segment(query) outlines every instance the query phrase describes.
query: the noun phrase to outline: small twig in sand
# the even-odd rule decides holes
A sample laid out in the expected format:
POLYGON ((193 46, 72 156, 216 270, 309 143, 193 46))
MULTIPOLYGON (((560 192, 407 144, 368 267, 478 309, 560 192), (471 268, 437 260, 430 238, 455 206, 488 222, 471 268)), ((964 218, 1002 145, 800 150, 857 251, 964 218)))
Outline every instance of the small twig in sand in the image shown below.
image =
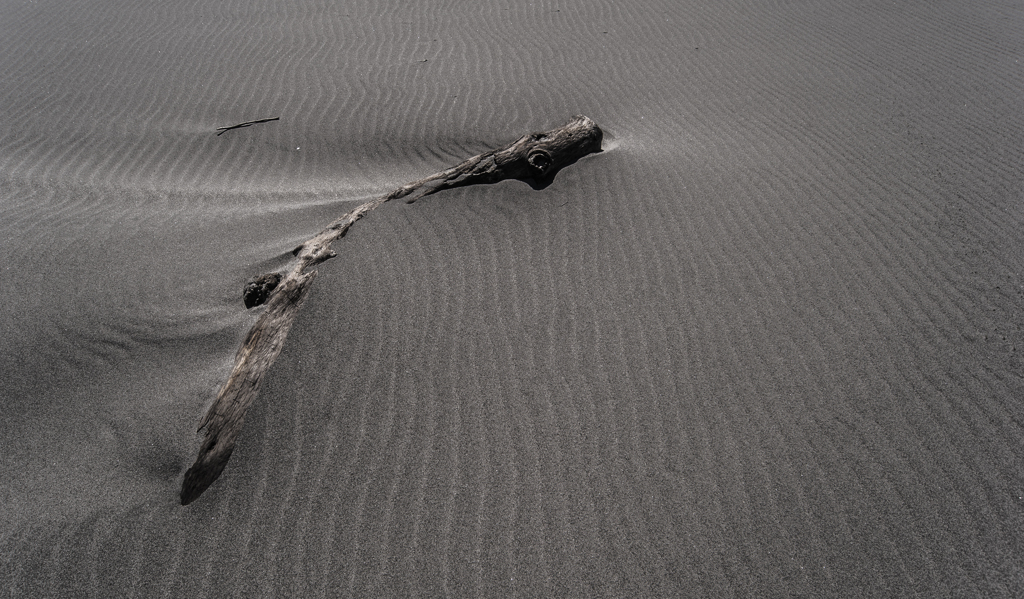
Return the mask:
POLYGON ((222 127, 218 127, 216 130, 218 131, 217 135, 219 136, 229 130, 251 126, 251 125, 280 120, 280 117, 272 117, 274 118, 269 118, 253 120, 230 126, 222 127))

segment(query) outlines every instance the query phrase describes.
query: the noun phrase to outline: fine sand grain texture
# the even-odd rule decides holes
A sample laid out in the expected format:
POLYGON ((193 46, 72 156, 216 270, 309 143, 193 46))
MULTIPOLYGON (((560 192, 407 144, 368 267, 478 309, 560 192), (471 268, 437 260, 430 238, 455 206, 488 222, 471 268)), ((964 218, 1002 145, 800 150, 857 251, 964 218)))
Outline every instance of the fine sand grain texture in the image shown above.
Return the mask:
POLYGON ((525 2, 0 0, 0 500, 0 585, 12 597, 905 597, 1016 597, 1024 593, 1024 9, 1016 2, 698 2, 687 0, 525 2), (543 190, 515 180, 440 192, 411 205, 388 202, 331 246, 340 256, 323 263, 221 477, 195 502, 182 508, 177 493, 202 439, 195 430, 231 370, 235 353, 262 308, 246 311, 239 296, 250 276, 285 269, 294 247, 358 204, 532 132, 556 127, 584 113, 605 129, 604 150, 565 169, 543 190), (273 117, 280 119, 224 132, 217 128, 273 117))

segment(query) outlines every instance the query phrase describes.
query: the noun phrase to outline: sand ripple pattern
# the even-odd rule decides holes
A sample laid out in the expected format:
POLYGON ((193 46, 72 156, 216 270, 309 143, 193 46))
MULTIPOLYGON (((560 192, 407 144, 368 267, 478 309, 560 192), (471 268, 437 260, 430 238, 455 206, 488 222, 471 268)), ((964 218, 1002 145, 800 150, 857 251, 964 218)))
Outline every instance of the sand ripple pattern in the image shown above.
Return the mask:
POLYGON ((0 579, 12 596, 324 597, 1019 596, 1024 590, 1024 279, 1024 151, 1024 10, 1001 2, 457 2, 132 2, 89 0, 0 6, 0 89, 6 124, 0 131, 4 271, 28 294, 55 287, 27 276, 50 228, 92 227, 82 268, 104 261, 104 243, 144 255, 145 242, 118 241, 125 227, 155 232, 177 282, 188 278, 188 260, 228 244, 217 279, 187 290, 190 301, 221 293, 176 330, 177 303, 148 314, 153 278, 132 277, 125 318, 111 319, 109 303, 89 312, 88 334, 65 333, 68 304, 26 303, 3 316, 4 356, 17 356, 19 414, 3 416, 5 493, 16 512, 0 531, 0 579), (249 321, 233 316, 232 281, 272 267, 292 243, 345 210, 338 203, 385 191, 577 113, 587 114, 608 130, 608 150, 568 168, 543 192, 516 182, 444 192, 411 206, 386 205, 353 228, 324 266, 221 480, 187 510, 177 505, 177 485, 193 454, 193 428, 249 321), (85 430, 129 440, 109 446, 74 436, 64 444, 102 466, 47 482, 48 442, 14 446, 68 415, 32 407, 62 394, 60 375, 103 372, 72 398, 118 402, 76 412, 85 430), (282 121, 214 136, 215 127, 272 115, 282 121), (127 378, 133 364, 179 377, 127 378), (48 387, 22 373, 55 368, 48 387), (114 409, 161 418, 112 419, 114 409))

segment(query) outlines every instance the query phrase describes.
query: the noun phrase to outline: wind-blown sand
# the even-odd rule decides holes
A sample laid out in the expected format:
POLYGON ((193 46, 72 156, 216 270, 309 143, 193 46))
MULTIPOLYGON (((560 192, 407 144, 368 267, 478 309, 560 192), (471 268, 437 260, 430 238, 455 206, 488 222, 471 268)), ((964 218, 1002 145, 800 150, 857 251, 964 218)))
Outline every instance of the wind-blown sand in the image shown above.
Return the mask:
POLYGON ((917 596, 1012 597, 1024 592, 1024 93, 1024 8, 1011 3, 475 2, 184 2, 0 0, 0 440, 0 580, 10 596, 353 596, 917 596), (291 249, 356 204, 532 132, 560 125, 583 113, 605 128, 605 150, 565 169, 544 191, 514 181, 442 192, 412 205, 388 203, 356 224, 323 265, 222 477, 195 504, 179 506, 178 489, 199 445, 195 428, 231 368, 234 353, 257 314, 243 309, 240 289, 250 276, 284 267, 291 249), (214 135, 217 127, 278 115, 281 120, 214 135))

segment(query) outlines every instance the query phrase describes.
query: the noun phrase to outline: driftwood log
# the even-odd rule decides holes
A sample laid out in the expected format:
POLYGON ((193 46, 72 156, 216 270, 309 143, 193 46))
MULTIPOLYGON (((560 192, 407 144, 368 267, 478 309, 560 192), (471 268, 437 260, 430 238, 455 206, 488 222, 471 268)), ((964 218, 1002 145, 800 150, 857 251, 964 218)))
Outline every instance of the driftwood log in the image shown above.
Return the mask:
POLYGON ((327 228, 295 249, 296 263, 285 273, 269 273, 255 278, 246 285, 244 300, 248 308, 266 303, 266 307, 251 329, 237 354, 232 373, 198 427, 207 430, 196 461, 185 474, 180 494, 181 505, 186 505, 198 498, 221 474, 231 455, 248 409, 257 395, 262 378, 278 356, 298 310, 304 301, 316 273, 307 269, 335 256, 330 244, 344 235, 353 224, 371 210, 390 200, 404 198, 408 204, 435 192, 466 185, 495 183, 507 179, 521 179, 537 189, 546 186, 560 169, 601 148, 602 130, 586 116, 577 116, 564 126, 547 132, 528 134, 503 148, 475 156, 456 166, 404 186, 388 194, 361 205, 330 224, 327 228))

